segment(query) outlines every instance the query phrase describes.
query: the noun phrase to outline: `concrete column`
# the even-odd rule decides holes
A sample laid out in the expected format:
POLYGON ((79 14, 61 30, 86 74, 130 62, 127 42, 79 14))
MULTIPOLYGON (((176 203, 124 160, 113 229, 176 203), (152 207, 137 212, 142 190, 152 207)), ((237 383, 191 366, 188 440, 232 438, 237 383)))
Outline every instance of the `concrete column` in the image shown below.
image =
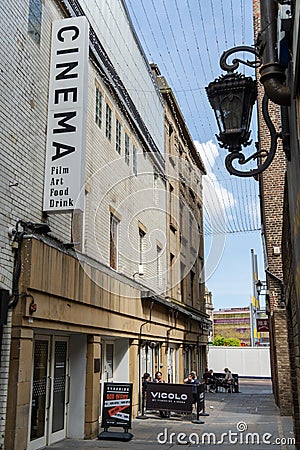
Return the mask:
POLYGON ((87 355, 86 378, 86 390, 85 413, 85 438, 90 439, 94 438, 98 435, 99 429, 99 414, 100 392, 100 367, 97 367, 101 357, 101 351, 100 347, 101 343, 101 339, 99 336, 89 335, 87 339, 87 355))
POLYGON ((14 329, 12 333, 10 368, 10 374, 8 388, 7 416, 5 438, 5 449, 18 450, 27 448, 28 436, 28 430, 30 415, 30 402, 31 380, 33 345, 33 329, 14 329))

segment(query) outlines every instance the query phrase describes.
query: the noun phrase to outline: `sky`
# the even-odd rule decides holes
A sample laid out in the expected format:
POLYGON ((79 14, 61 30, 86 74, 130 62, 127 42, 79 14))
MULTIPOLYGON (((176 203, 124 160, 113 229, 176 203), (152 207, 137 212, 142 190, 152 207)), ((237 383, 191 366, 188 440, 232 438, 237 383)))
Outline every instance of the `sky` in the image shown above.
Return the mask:
POLYGON ((230 235, 226 234, 226 240, 223 254, 215 271, 207 281, 206 285, 209 291, 213 292, 213 301, 215 309, 234 307, 245 307, 249 305, 252 292, 252 275, 251 248, 258 257, 258 278, 264 281, 263 268, 263 262, 261 248, 261 242, 260 231, 255 232, 230 235))
MULTIPOLYGON (((188 128, 207 170, 207 174, 204 178, 204 223, 206 266, 206 286, 212 293, 215 308, 245 306, 249 305, 252 287, 251 248, 258 256, 259 278, 264 280, 259 208, 258 183, 252 178, 240 178, 229 175, 224 166, 226 151, 219 148, 215 134, 218 132, 216 121, 207 99, 205 88, 209 82, 220 76, 219 58, 223 51, 238 45, 253 45, 252 0, 146 0, 126 0, 127 7, 138 37, 148 61, 155 62, 176 96, 188 128)), ((240 65, 239 71, 254 76, 253 70, 240 65)), ((255 120, 252 125, 252 139, 257 140, 257 128, 255 120)), ((251 55, 238 54, 241 59, 251 59, 251 55)))

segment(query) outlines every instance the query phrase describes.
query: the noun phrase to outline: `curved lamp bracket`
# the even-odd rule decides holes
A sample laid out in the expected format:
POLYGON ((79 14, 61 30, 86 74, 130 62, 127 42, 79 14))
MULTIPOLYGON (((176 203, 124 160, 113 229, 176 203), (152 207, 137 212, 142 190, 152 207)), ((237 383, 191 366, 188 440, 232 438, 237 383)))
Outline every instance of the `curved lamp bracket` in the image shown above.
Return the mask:
POLYGON ((275 128, 270 118, 268 107, 269 100, 266 93, 263 98, 262 105, 262 110, 263 116, 270 133, 270 138, 271 142, 269 151, 264 150, 260 150, 256 152, 247 158, 245 156, 241 151, 236 150, 227 155, 225 159, 225 165, 229 173, 241 177, 249 177, 257 175, 266 169, 271 163, 275 155, 277 144, 278 137, 280 137, 280 134, 276 132, 275 128), (252 160, 258 160, 265 157, 265 160, 255 169, 251 169, 248 171, 244 171, 237 169, 233 166, 234 161, 238 159, 238 163, 242 166, 252 160))
POLYGON ((258 51, 252 47, 248 46, 237 46, 223 52, 220 59, 220 65, 221 69, 228 72, 232 72, 238 68, 240 63, 250 67, 254 68, 258 68, 262 64, 261 57, 258 51), (247 60, 245 61, 238 58, 234 58, 230 65, 227 61, 228 57, 237 52, 246 52, 251 53, 255 55, 256 59, 252 61, 247 60))

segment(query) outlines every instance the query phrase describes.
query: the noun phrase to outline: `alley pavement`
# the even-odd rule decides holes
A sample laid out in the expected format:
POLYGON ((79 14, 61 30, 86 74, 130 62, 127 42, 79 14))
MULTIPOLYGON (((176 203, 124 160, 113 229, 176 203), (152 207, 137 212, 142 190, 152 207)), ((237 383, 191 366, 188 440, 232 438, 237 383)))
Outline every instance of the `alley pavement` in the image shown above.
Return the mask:
MULTIPOLYGON (((140 450, 169 449, 176 450, 183 447, 200 448, 206 448, 220 446, 224 446, 229 449, 246 450, 254 450, 272 448, 290 450, 295 449, 293 442, 294 436, 291 416, 286 417, 280 416, 279 411, 275 404, 271 389, 271 380, 259 380, 241 379, 239 393, 232 393, 222 392, 205 394, 205 408, 209 416, 199 418, 205 423, 199 424, 193 422, 195 415, 178 415, 172 414, 169 419, 161 419, 157 413, 146 412, 147 419, 133 419, 131 432, 134 436, 129 442, 101 440, 78 440, 68 439, 46 448, 47 450, 88 449, 92 450, 101 449, 131 449, 140 450)), ((110 431, 124 431, 118 428, 111 428, 110 431)))

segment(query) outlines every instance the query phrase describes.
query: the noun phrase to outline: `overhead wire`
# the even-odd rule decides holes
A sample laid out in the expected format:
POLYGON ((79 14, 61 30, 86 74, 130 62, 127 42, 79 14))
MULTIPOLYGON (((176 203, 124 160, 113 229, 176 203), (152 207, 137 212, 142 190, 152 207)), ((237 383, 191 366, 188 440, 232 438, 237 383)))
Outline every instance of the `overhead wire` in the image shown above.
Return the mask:
MULTIPOLYGON (((178 16, 182 34, 184 40, 189 62, 195 78, 198 83, 193 60, 193 58, 191 58, 189 46, 186 35, 185 30, 179 8, 177 0, 175 0, 175 4, 176 10, 178 16)), ((206 110, 207 106, 207 102, 203 100, 202 93, 200 90, 201 99, 206 115, 207 121, 209 124, 212 135, 213 131, 211 128, 211 124, 207 115, 207 111, 206 110)), ((223 205, 225 205, 224 192, 223 188, 218 189, 219 196, 221 196, 223 205)), ((193 99, 196 109, 198 116, 201 117, 201 114, 198 108, 198 103, 195 98, 193 94, 192 95, 193 99)), ((189 83, 189 79, 184 69, 187 82, 189 83)), ((197 130, 197 125, 194 120, 195 127, 197 130)), ((181 54, 178 52, 180 59, 181 61, 181 54)), ((193 117, 193 114, 191 110, 191 117, 193 117)), ((168 18, 168 13, 166 10, 166 12, 168 18)), ((177 45, 176 43, 176 48, 178 48, 177 45)), ((172 33, 173 35, 173 31, 171 29, 172 33)), ((169 22, 170 25, 170 19, 169 22)), ((197 39, 196 42, 197 45, 197 39)), ((205 76, 205 70, 204 73, 205 76)))
MULTIPOLYGON (((203 92, 203 87, 200 85, 193 59, 196 55, 206 83, 208 78, 201 55, 200 49, 204 47, 207 53, 207 67, 213 74, 213 67, 209 50, 211 46, 207 36, 202 7, 200 1, 194 2, 198 7, 202 27, 201 34, 205 44, 198 42, 195 23, 195 10, 191 11, 193 0, 186 0, 189 14, 184 16, 185 22, 189 16, 190 26, 183 22, 183 14, 176 0, 175 5, 180 26, 183 45, 179 48, 172 26, 174 26, 174 19, 170 20, 170 11, 172 7, 168 0, 168 8, 163 0, 163 8, 170 31, 170 38, 175 44, 175 54, 169 47, 166 32, 166 27, 161 23, 162 17, 157 10, 158 0, 155 0, 155 21, 162 36, 154 36, 149 9, 145 7, 145 2, 140 0, 149 29, 163 68, 168 77, 168 82, 174 93, 180 94, 179 103, 186 119, 190 117, 199 142, 203 142, 203 135, 208 142, 208 137, 202 121, 203 114, 199 109, 194 94, 203 92), (197 87, 192 86, 190 76, 186 70, 186 54, 197 87), (187 30, 192 33, 195 43, 196 52, 192 55, 192 49, 188 39, 187 30), (162 37, 165 48, 167 43, 167 54, 170 64, 166 62, 159 43, 162 37), (183 76, 179 76, 177 67, 181 68, 183 76), (173 68, 171 77, 168 67, 173 68), (192 93, 190 101, 186 94, 192 93), (192 104, 196 105, 193 112, 191 108, 192 104), (173 76, 177 77, 177 82, 174 83, 173 76), (198 131, 201 124, 202 134, 198 131), (185 101, 182 105, 182 97, 185 101)), ((209 171, 215 174, 216 178, 211 180, 214 187, 220 188, 223 195, 221 202, 226 213, 226 231, 230 233, 237 233, 257 230, 257 223, 255 211, 257 202, 257 193, 254 180, 240 180, 235 177, 228 178, 225 171, 220 168, 218 158, 213 159, 215 164, 213 168, 208 157, 209 171)), ((151 45, 145 36, 143 25, 138 25, 139 33, 151 59, 155 60, 155 49, 150 49, 151 45)), ((217 31, 215 5, 210 1, 210 6, 212 13, 212 22, 215 32, 214 41, 220 55, 220 45, 217 31)), ((245 2, 241 0, 240 5, 241 41, 245 43, 245 2)), ((228 36, 226 30, 223 0, 221 0, 221 11, 225 46, 228 46, 228 36)), ((216 233, 223 232, 213 223, 214 229, 211 224, 204 224, 205 233, 216 233)), ((136 16, 136 8, 130 8, 137 25, 140 19, 136 16)), ((212 131, 212 119, 205 117, 208 127, 212 131)), ((237 14, 237 10, 233 11, 233 4, 231 0, 231 18, 233 22, 233 13, 237 14)), ((234 45, 236 42, 236 30, 233 23, 233 32, 234 45)), ((206 103, 200 95, 201 102, 206 103)), ((129 4, 133 0, 126 0, 129 4)))
MULTIPOLYGON (((134 55, 132 54, 132 50, 128 44, 126 38, 122 41, 131 56, 131 60, 135 67, 131 67, 128 62, 125 56, 124 52, 120 46, 112 27, 107 27, 111 38, 117 50, 118 48, 120 60, 118 58, 116 62, 120 68, 123 65, 127 67, 128 73, 130 73, 134 82, 132 83, 126 73, 126 70, 122 70, 123 77, 127 77, 127 84, 125 78, 123 81, 127 88, 132 84, 136 86, 140 86, 142 92, 144 93, 146 92, 142 90, 142 86, 139 75, 139 67, 136 62, 134 55)), ((117 19, 111 8, 111 3, 107 0, 105 0, 107 7, 111 14, 110 15, 114 21, 117 30, 122 36, 122 31, 119 24, 117 19)), ((97 2, 95 5, 99 14, 102 18, 105 23, 106 20, 103 14, 103 10, 97 2)), ((157 128, 157 124, 154 116, 159 112, 157 110, 155 114, 152 110, 152 115, 154 118, 153 122, 153 126, 157 128)), ((127 19, 127 18, 124 12, 124 18, 127 19)), ((105 41, 104 36, 102 36, 103 41, 105 41)), ((154 92, 154 88, 152 94, 152 96, 154 92)), ((159 133, 158 128, 157 131, 159 133)))
POLYGON ((223 0, 221 0, 221 8, 222 22, 223 26, 224 38, 225 47, 227 50, 228 46, 227 31, 226 32, 227 28, 225 22, 225 16, 224 11, 223 0))
MULTIPOLYGON (((160 19, 154 3, 153 0, 152 1, 153 9, 157 20, 156 21, 161 31, 167 53, 169 54, 171 53, 168 46, 168 43, 163 30, 160 23, 160 19)), ((176 113, 175 109, 173 105, 173 101, 170 95, 168 93, 169 103, 171 106, 172 112, 181 133, 184 137, 184 133, 182 131, 180 123, 176 114, 176 113)), ((176 65, 174 63, 172 59, 171 62, 173 66, 173 68, 178 80, 183 88, 182 84, 181 79, 177 71, 176 65)), ((143 3, 142 4, 143 10, 146 17, 148 23, 150 23, 149 20, 148 15, 143 3)), ((157 47, 159 49, 156 39, 152 30, 152 27, 150 27, 151 33, 152 34, 157 47)), ((172 78, 168 70, 166 70, 167 74, 172 81, 172 78)), ((164 64, 167 69, 167 64, 164 64)), ((213 203, 215 201, 214 197, 213 199, 213 203)), ((188 100, 186 96, 186 98, 188 104, 188 100)), ((173 29, 170 26, 171 30, 173 29)), ((187 142, 184 143, 187 145, 187 142)), ((212 171, 212 166, 211 169, 212 171)))
POLYGON ((232 26, 233 36, 233 40, 234 46, 236 46, 236 42, 235 27, 235 23, 233 9, 233 2, 234 1, 230 0, 231 12, 232 26))
MULTIPOLYGON (((211 77, 215 76, 214 75, 213 67, 210 54, 208 41, 207 36, 205 29, 205 22, 203 16, 201 5, 201 4, 200 0, 197 4, 199 10, 202 29, 204 35, 204 39, 205 43, 206 51, 208 58, 209 65, 211 72, 211 77)), ((188 6, 190 11, 190 5, 188 0, 187 0, 188 6)), ((190 13, 190 17, 192 17, 191 13, 190 13)), ((196 35, 196 33, 193 34, 196 35)), ((198 49, 198 44, 197 47, 198 49)))
POLYGON ((212 13, 213 22, 214 34, 214 38, 216 39, 216 43, 217 47, 218 55, 220 55, 220 48, 218 38, 217 28, 216 23, 216 19, 214 9, 213 0, 210 0, 210 4, 212 13))

